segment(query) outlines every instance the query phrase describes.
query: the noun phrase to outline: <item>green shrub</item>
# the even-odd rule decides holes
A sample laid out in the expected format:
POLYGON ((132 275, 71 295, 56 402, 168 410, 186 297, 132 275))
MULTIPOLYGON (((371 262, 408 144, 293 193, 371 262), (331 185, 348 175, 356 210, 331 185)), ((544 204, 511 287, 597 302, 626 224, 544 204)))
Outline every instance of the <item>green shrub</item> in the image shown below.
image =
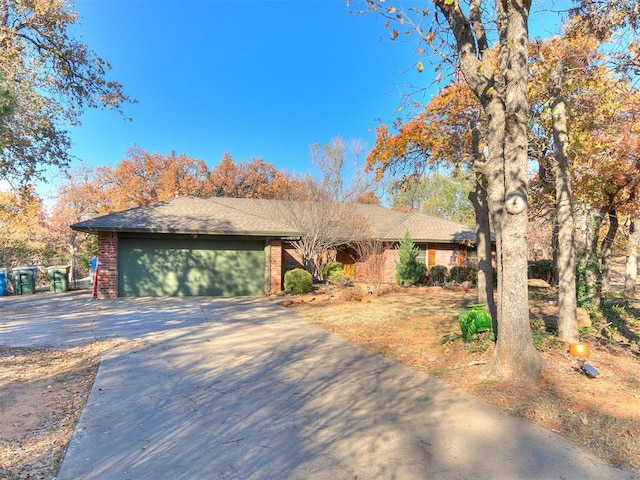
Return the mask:
POLYGON ((335 269, 330 272, 327 278, 327 281, 332 284, 341 287, 346 287, 351 285, 351 279, 345 272, 342 268, 338 269, 335 269))
POLYGON ((339 262, 335 261, 337 262, 328 262, 322 265, 321 271, 323 279, 328 280, 332 272, 338 270, 343 270, 343 264, 339 262))
POLYGON ((286 272, 284 278, 284 285, 285 291, 297 294, 306 293, 310 292, 313 287, 312 274, 303 269, 297 268, 286 272))
POLYGON ((455 266, 450 269, 448 276, 449 280, 457 283, 461 283, 465 281, 476 282, 477 278, 478 268, 475 266, 468 265, 470 266, 455 266))
POLYGON ((442 265, 433 265, 429 270, 429 278, 431 282, 435 285, 439 284, 443 284, 447 280, 448 268, 442 265))
POLYGON ((555 266, 553 260, 538 260, 529 262, 528 267, 528 278, 541 279, 552 285, 555 283, 555 266))

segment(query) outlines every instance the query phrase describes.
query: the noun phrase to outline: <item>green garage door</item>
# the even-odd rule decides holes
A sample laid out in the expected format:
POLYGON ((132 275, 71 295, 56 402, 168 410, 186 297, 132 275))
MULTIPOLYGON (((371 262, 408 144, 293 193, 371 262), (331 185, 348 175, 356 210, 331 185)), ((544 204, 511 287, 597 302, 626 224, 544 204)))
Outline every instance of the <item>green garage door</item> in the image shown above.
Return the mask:
POLYGON ((219 296, 264 295, 264 241, 204 239, 194 239, 189 237, 167 239, 149 238, 119 238, 118 246, 119 296, 219 296))

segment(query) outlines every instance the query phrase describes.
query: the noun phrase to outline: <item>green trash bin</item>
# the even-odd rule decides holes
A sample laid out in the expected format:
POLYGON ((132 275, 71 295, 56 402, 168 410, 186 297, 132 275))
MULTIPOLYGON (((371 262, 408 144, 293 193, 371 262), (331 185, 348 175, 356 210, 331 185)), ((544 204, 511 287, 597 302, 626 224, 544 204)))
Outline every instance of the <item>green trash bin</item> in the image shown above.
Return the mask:
POLYGON ((68 292, 69 286, 69 275, 70 267, 60 266, 48 267, 48 275, 50 282, 50 291, 56 293, 68 292))
POLYGON ((35 294, 36 291, 35 286, 35 267, 15 267, 12 271, 15 293, 18 295, 35 294))
POLYGON ((485 304, 476 304, 466 307, 465 311, 461 312, 458 319, 464 339, 468 343, 476 333, 487 331, 492 329, 492 320, 489 314, 485 312, 485 304))

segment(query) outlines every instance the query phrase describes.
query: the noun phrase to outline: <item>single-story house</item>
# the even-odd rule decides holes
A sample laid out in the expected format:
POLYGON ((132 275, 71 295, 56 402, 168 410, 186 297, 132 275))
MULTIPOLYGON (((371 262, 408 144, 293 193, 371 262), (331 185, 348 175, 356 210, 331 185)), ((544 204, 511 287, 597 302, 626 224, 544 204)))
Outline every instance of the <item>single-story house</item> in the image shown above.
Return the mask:
MULTIPOLYGON (((282 289, 285 269, 302 265, 300 256, 291 243, 306 233, 293 226, 288 210, 293 203, 274 200, 216 197, 205 198, 184 196, 99 217, 71 225, 72 230, 95 234, 98 238, 98 267, 96 295, 101 299, 119 296, 214 296, 265 295, 282 289)), ((443 265, 449 268, 463 263, 464 259, 476 252, 470 247, 475 233, 468 227, 436 217, 415 212, 401 212, 374 205, 353 205, 358 218, 365 220, 370 227, 368 234, 386 244, 384 282, 393 283, 396 254, 394 247, 407 229, 420 252, 419 259, 428 266, 443 265)), ((367 268, 358 269, 358 259, 348 247, 334 252, 334 258, 343 263, 350 274, 360 280, 367 268)))

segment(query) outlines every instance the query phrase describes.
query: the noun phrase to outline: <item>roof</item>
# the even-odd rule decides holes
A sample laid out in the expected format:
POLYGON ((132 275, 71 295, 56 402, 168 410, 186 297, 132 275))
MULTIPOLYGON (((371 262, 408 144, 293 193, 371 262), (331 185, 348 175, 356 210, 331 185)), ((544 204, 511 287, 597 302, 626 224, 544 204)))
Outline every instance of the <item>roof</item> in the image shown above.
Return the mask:
POLYGON ((71 225, 73 230, 91 233, 106 231, 141 233, 211 234, 222 235, 275 236, 301 236, 301 232, 278 220, 277 217, 259 216, 259 209, 239 208, 235 204, 227 205, 218 198, 204 198, 184 196, 91 219, 71 225))
MULTIPOLYGON (((72 225, 71 229, 91 233, 106 231, 141 233, 162 233, 298 237, 304 232, 287 222, 287 210, 295 206, 304 206, 303 202, 288 202, 276 200, 218 197, 203 198, 184 196, 95 218, 72 225)), ((401 212, 376 205, 354 204, 357 214, 367 220, 374 237, 386 241, 398 241, 408 229, 414 242, 430 242, 459 243, 475 239, 473 228, 430 215, 416 212, 401 212)))

